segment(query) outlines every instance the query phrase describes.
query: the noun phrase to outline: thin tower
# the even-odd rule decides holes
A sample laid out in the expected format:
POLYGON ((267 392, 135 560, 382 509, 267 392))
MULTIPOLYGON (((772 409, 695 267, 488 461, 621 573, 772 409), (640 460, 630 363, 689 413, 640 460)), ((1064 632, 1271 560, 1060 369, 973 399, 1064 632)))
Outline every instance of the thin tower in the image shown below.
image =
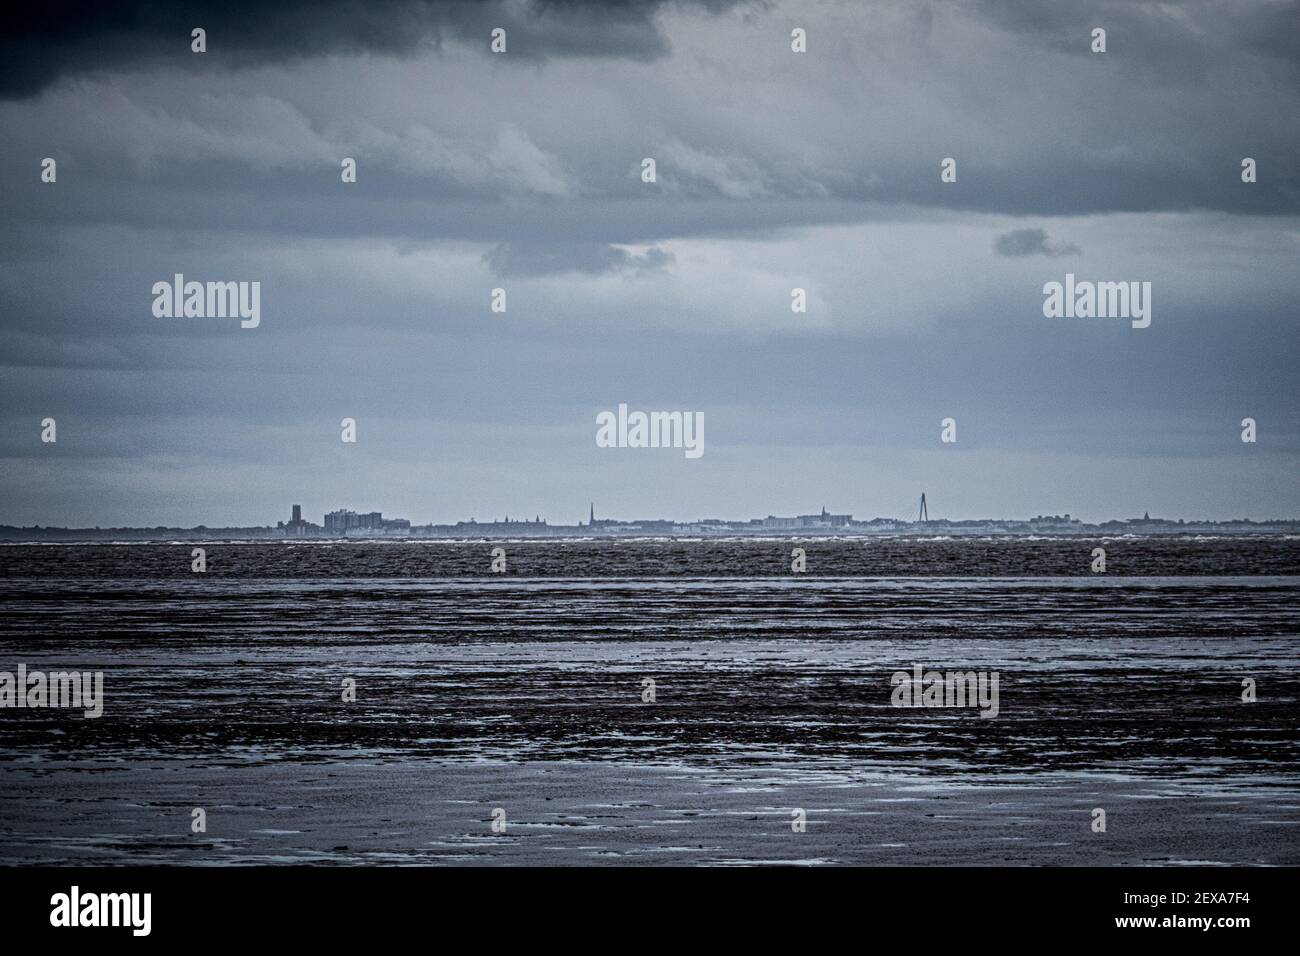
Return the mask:
POLYGON ((921 496, 918 522, 928 521, 928 513, 925 493, 923 492, 921 496))
POLYGON ((590 506, 589 523, 589 527, 594 527, 594 502, 592 502, 590 506))

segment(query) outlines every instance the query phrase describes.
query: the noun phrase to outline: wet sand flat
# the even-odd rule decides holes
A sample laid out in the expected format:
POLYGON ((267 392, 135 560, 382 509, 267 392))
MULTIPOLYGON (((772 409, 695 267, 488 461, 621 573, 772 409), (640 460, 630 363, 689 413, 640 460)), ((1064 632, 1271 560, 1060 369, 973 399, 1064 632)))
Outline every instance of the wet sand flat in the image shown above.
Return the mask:
MULTIPOLYGON (((394 572, 433 567, 454 575, 481 557, 481 543, 427 546, 253 546, 214 549, 211 577, 173 569, 179 549, 162 545, 0 548, 0 669, 103 671, 104 701, 100 719, 52 708, 0 712, 0 859, 15 862, 601 863, 1084 864, 1300 863, 1300 679, 1295 666, 1300 622, 1300 576, 1270 572, 1296 565, 1296 542, 1127 542, 1164 572, 1157 576, 985 576, 985 565, 1038 571, 1075 561, 1079 541, 893 543, 885 549, 919 576, 890 578, 764 574, 772 556, 763 543, 588 543, 572 548, 536 544, 519 556, 554 575, 399 577, 394 572), (891 675, 914 668, 999 674, 998 716, 984 720, 976 709, 893 707, 891 675), (193 807, 208 811, 207 834, 189 832, 193 807), (807 811, 807 832, 791 832, 792 809, 807 811), (491 832, 492 809, 505 810, 506 833, 491 832), (1093 809, 1106 810, 1107 832, 1092 832, 1093 809)), ((867 565, 884 559, 866 542, 821 543, 867 565)))
POLYGON ((13 762, 0 769, 4 798, 0 859, 4 864, 244 864, 267 863, 518 865, 595 864, 722 865, 733 863, 899 865, 1126 865, 1185 864, 1296 865, 1300 860, 1295 828, 1300 825, 1300 794, 1288 787, 1228 786, 1186 781, 1119 779, 1103 774, 1048 774, 984 781, 961 775, 945 779, 808 767, 786 773, 766 768, 708 768, 617 765, 578 761, 454 763, 409 761, 196 768, 185 761, 35 765, 13 762), (190 833, 193 807, 207 810, 207 833, 190 833), (1107 833, 1092 832, 1092 809, 1107 809, 1107 833), (792 832, 794 808, 806 811, 807 832, 792 832), (505 833, 492 832, 493 810, 505 810, 505 833), (21 828, 10 811, 22 802, 21 828))

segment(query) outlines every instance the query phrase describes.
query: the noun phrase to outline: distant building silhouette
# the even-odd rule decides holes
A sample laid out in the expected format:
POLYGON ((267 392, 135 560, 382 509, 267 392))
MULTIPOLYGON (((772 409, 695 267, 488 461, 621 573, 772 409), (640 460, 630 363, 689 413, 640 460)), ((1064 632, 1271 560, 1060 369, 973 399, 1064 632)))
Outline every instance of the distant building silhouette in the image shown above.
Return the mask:
POLYGON ((289 522, 277 522, 277 529, 281 530, 287 535, 293 537, 302 537, 311 535, 320 531, 320 526, 302 519, 301 505, 295 503, 291 508, 292 517, 289 522))

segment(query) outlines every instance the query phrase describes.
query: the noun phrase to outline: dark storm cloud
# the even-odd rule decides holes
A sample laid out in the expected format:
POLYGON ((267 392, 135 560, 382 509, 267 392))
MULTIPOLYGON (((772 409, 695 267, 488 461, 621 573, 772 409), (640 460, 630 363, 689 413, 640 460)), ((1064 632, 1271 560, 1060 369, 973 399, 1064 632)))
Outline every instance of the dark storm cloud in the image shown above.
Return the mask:
POLYGON ((1006 257, 1024 257, 1038 255, 1053 257, 1080 253, 1080 249, 1074 245, 1051 240, 1045 230, 1039 228, 1016 229, 997 237, 993 246, 998 255, 1006 257))
POLYGON ((32 4, 0 21, 0 98, 32 97, 64 75, 162 65, 195 68, 251 65, 339 53, 409 54, 425 43, 454 38, 481 42, 486 53, 492 28, 507 29, 509 55, 530 59, 567 56, 616 57, 647 61, 667 54, 670 46, 655 22, 660 9, 671 4, 720 11, 745 0, 532 0, 523 4, 496 0, 281 0, 229 4, 214 0, 121 0, 32 4), (195 26, 207 30, 208 53, 200 58, 190 52, 190 33, 195 26))
POLYGON ((484 261, 497 276, 535 276, 576 272, 593 275, 627 269, 643 271, 661 268, 672 263, 673 255, 655 246, 640 255, 610 244, 587 242, 526 242, 508 241, 497 245, 483 256, 484 261))
POLYGON ((338 156, 357 156, 364 172, 349 201, 348 222, 376 234, 504 239, 498 225, 513 216, 511 238, 571 237, 583 241, 646 243, 702 232, 722 233, 870 219, 881 206, 1037 216, 1210 209, 1255 217, 1300 213, 1300 177, 1290 159, 1299 148, 1297 31, 1282 28, 1300 15, 1298 3, 1244 3, 1237 14, 1222 4, 987 2, 823 6, 744 4, 748 16, 706 17, 742 0, 486 3, 383 0, 377 5, 292 2, 233 15, 205 2, 154 7, 138 0, 74 16, 63 6, 44 21, 31 13, 0 27, 0 93, 6 136, 0 143, 0 169, 16 171, 2 204, 8 219, 47 223, 61 215, 42 184, 21 172, 34 154, 83 164, 59 191, 85 190, 67 209, 74 218, 165 225, 182 202, 191 225, 312 233, 339 228, 328 202, 338 156), (193 72, 241 62, 268 64, 352 50, 397 56, 320 58, 292 70, 193 72), (818 42, 804 58, 790 54, 786 31, 797 14, 818 42), (94 70, 96 77, 17 101, 63 73, 94 70), (498 23, 510 31, 509 57, 487 54, 487 34, 498 23), (189 54, 188 26, 201 20, 209 31, 209 55, 189 54), (659 161, 659 186, 642 190, 638 162, 649 154, 659 161), (941 186, 936 167, 945 155, 959 160, 959 183, 941 186), (1107 54, 1088 52, 1093 25, 1109 30, 1107 54), (1259 182, 1242 184, 1239 164, 1247 155, 1258 161, 1259 182), (847 90, 873 90, 869 124, 847 90), (576 55, 621 58, 600 64, 600 81, 576 55), (522 199, 565 202, 529 213, 522 199), (418 218, 408 214, 426 195, 434 199, 418 218))

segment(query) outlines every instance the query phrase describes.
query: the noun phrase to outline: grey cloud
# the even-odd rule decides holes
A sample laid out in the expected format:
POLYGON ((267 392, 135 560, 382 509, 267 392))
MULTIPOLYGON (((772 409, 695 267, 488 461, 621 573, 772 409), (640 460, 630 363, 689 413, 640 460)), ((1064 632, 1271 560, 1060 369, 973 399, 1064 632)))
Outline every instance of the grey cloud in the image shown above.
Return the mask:
POLYGON ((646 271, 662 268, 672 263, 673 255, 658 247, 653 247, 640 254, 612 245, 596 242, 545 242, 507 241, 499 244, 484 254, 483 259, 496 275, 504 277, 519 276, 534 276, 572 272, 595 274, 631 269, 646 271))
POLYGON ((1038 255, 1054 257, 1081 253, 1081 249, 1075 245, 1052 240, 1042 228, 1025 228, 1011 231, 997 237, 993 246, 998 255, 1006 257, 1024 257, 1038 255))
POLYGON ((1117 55, 1134 64, 1144 64, 1165 74, 1205 75, 1225 52, 1249 50, 1277 58, 1293 68, 1300 67, 1296 26, 1300 21, 1300 0, 1259 0, 1238 4, 1225 4, 1216 0, 1184 0, 1178 3, 1149 3, 1115 0, 976 0, 974 7, 982 19, 1010 32, 1034 37, 1062 52, 1090 58, 1091 30, 1099 27, 1107 30, 1107 55, 1117 55))

